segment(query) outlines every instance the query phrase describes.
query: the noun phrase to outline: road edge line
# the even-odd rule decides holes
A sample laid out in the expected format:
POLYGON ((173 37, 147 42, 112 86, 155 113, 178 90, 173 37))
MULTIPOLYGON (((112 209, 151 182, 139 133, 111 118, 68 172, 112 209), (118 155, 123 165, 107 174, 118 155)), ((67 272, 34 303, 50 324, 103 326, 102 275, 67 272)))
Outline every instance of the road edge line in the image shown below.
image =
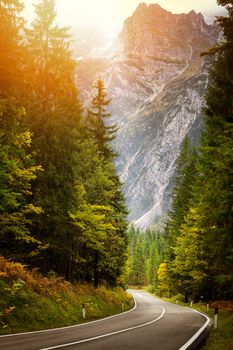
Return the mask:
POLYGON ((161 309, 162 309, 162 314, 161 312, 160 316, 153 320, 139 325, 127 328, 117 331, 90 338, 88 338, 74 342, 68 343, 50 347, 39 349, 40 350, 50 350, 59 349, 65 347, 67 347, 84 343, 108 337, 114 335, 123 333, 136 329, 141 328, 156 322, 160 320, 164 315, 166 312, 165 307, 164 309, 161 305, 154 303, 155 305, 161 309))
POLYGON ((103 321, 117 317, 127 314, 135 310, 137 306, 137 303, 134 297, 132 295, 134 303, 134 307, 132 309, 110 316, 96 320, 82 323, 74 325, 48 329, 34 331, 17 333, 8 334, 4 335, 0 335, 0 339, 6 337, 20 336, 32 334, 37 334, 45 332, 58 331, 71 328, 79 327, 103 321))
POLYGON ((189 348, 198 338, 204 331, 206 329, 210 326, 211 322, 211 320, 208 316, 201 312, 194 309, 191 309, 192 311, 201 315, 206 318, 206 322, 205 323, 190 339, 181 347, 177 350, 185 350, 189 349, 189 348))

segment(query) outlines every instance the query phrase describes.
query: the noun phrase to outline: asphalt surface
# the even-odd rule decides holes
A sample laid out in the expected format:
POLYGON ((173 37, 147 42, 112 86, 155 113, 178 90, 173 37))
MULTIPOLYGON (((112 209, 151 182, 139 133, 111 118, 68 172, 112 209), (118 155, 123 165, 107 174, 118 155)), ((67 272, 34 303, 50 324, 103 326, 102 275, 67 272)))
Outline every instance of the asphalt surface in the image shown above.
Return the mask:
MULTIPOLYGON (((0 336, 0 350, 46 350, 61 349, 68 350, 152 350, 179 350, 191 349, 187 343, 208 321, 203 315, 195 312, 191 308, 186 308, 159 300, 145 292, 141 291, 131 291, 136 303, 135 308, 129 312, 101 320, 80 325, 59 329, 4 336, 0 336)), ((193 339, 189 342, 193 343, 193 339)))

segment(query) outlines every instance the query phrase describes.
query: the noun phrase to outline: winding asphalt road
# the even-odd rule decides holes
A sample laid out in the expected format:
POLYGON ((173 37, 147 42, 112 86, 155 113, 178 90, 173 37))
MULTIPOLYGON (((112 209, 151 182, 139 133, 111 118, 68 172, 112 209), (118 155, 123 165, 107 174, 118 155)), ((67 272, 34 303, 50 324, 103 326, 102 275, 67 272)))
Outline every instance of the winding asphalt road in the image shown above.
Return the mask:
POLYGON ((125 313, 100 320, 80 325, 51 330, 12 335, 4 336, 0 336, 0 350, 53 350, 57 349, 68 350, 156 350, 180 350, 193 349, 196 343, 208 327, 210 320, 205 316, 190 309, 162 301, 142 291, 130 291, 134 298, 135 302, 135 306, 133 310, 125 313))

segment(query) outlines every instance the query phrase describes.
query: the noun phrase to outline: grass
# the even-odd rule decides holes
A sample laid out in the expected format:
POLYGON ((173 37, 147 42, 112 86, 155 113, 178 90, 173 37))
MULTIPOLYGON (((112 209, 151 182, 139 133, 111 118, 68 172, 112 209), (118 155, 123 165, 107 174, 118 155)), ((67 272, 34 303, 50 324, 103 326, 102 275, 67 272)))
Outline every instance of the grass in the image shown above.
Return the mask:
POLYGON ((132 308, 132 298, 122 288, 108 289, 103 286, 97 289, 89 285, 72 285, 68 282, 60 278, 53 277, 47 278, 43 277, 35 271, 31 272, 20 264, 9 262, 0 256, 0 334, 6 334, 37 330, 67 326, 93 320, 122 312, 122 301, 124 305, 124 310, 132 308), (85 321, 82 316, 82 305, 85 304, 86 314, 85 321))
POLYGON ((233 348, 233 311, 221 310, 219 311, 218 320, 218 326, 216 330, 212 329, 206 343, 206 345, 201 349, 206 350, 232 350, 233 348))

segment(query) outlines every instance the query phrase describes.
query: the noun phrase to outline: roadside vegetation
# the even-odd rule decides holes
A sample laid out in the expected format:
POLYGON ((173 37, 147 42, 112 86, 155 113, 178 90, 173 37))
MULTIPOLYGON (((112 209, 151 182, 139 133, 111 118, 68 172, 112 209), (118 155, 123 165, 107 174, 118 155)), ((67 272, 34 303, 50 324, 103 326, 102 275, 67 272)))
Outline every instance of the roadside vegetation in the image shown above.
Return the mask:
MULTIPOLYGON (((206 345, 201 349, 206 350, 229 350, 233 349, 233 311, 226 310, 224 309, 220 309, 219 311, 218 322, 218 326, 216 330, 212 329, 208 338, 206 342, 206 345)), ((211 310, 210 315, 211 317, 213 314, 213 310, 211 310)))
POLYGON ((101 318, 111 315, 116 314, 129 309, 133 306, 132 298, 121 288, 108 289, 104 286, 96 288, 88 284, 82 285, 74 285, 52 274, 47 277, 41 276, 36 270, 30 271, 19 263, 10 262, 1 257, 0 264, 0 334, 6 334, 60 327, 76 324, 101 318), (86 317, 83 320, 82 305, 85 305, 86 317))

